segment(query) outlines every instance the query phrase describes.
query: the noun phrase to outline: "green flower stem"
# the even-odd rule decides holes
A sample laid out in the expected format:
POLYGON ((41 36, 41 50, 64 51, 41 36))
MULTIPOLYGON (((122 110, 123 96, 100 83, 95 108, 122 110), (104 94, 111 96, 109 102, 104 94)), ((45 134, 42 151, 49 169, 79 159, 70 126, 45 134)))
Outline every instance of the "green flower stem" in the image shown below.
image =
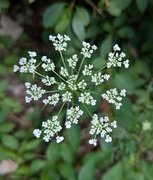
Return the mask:
MULTIPOLYGON (((93 75, 101 71, 106 68, 107 65, 104 66, 94 73, 93 74, 93 75)), ((82 79, 84 75, 82 75, 77 82, 78 82, 82 79)), ((88 76, 85 80, 86 80, 92 76, 88 76)))
POLYGON ((91 118, 92 116, 92 115, 88 108, 87 107, 84 103, 82 103, 84 107, 90 116, 91 118))
POLYGON ((61 58, 64 66, 67 71, 68 71, 67 67, 64 60, 61 50, 60 52, 59 50, 61 58))
POLYGON ((74 92, 72 92, 72 107, 74 107, 74 92))
POLYGON ((64 90, 54 90, 52 91, 48 91, 44 92, 47 94, 48 93, 60 92, 64 90))
POLYGON ((85 59, 85 57, 83 57, 83 58, 80 65, 77 75, 79 76, 80 71, 82 66, 85 59))
POLYGON ((85 92, 89 92, 96 95, 100 95, 102 94, 94 91, 88 90, 83 89, 85 90, 82 89, 79 89, 80 91, 85 92))
POLYGON ((54 71, 53 71, 56 75, 66 83, 67 83, 59 74, 54 71))
POLYGON ((101 71, 107 67, 107 65, 104 66, 98 70, 98 71, 93 74, 95 74, 101 71))
POLYGON ((58 117, 61 112, 65 104, 66 103, 63 103, 57 115, 58 117))
POLYGON ((45 78, 45 76, 41 74, 36 71, 33 73, 37 74, 42 77, 45 78))

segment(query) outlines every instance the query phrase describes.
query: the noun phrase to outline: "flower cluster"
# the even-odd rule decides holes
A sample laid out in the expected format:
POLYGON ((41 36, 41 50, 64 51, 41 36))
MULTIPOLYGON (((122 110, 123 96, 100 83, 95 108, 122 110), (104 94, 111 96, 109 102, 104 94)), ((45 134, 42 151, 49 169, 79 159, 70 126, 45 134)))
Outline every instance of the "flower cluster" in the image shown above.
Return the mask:
POLYGON ((120 106, 122 106, 121 99, 122 101, 122 96, 124 96, 125 98, 126 94, 126 90, 124 89, 121 90, 119 94, 116 88, 113 89, 107 90, 105 94, 104 92, 102 95, 103 99, 107 100, 109 103, 114 104, 115 104, 116 108, 116 109, 120 109, 120 106))
POLYGON ((98 48, 95 46, 83 41, 81 51, 79 56, 76 53, 67 59, 63 57, 63 51, 66 51, 67 43, 71 39, 66 35, 63 36, 59 34, 56 36, 49 35, 49 40, 51 40, 56 51, 58 51, 61 57, 61 61, 63 65, 58 69, 56 67, 55 62, 46 56, 42 56, 41 61, 37 62, 36 57, 36 53, 29 51, 29 59, 24 57, 19 60, 19 65, 14 65, 14 72, 29 73, 39 76, 43 85, 40 88, 37 84, 32 85, 31 83, 27 82, 25 84, 27 95, 25 98, 26 103, 30 103, 32 100, 36 101, 42 98, 42 101, 46 107, 46 105, 55 106, 60 106, 59 112, 50 119, 42 122, 42 129, 36 129, 32 132, 38 139, 43 134, 43 140, 47 142, 51 140, 56 135, 56 142, 58 143, 64 140, 64 136, 59 136, 59 133, 61 133, 62 127, 58 118, 62 110, 66 107, 66 118, 64 123, 66 128, 71 128, 72 124, 78 124, 79 120, 83 114, 85 109, 91 118, 91 127, 89 133, 92 137, 89 141, 89 144, 97 145, 97 138, 98 134, 101 138, 105 138, 105 142, 112 142, 111 131, 112 133, 112 128, 118 127, 116 121, 109 120, 108 116, 102 116, 100 117, 96 114, 92 115, 88 108, 97 104, 97 101, 100 97, 110 103, 115 105, 116 109, 120 109, 121 105, 122 107, 121 99, 126 96, 126 90, 122 89, 119 93, 116 88, 108 90, 105 92, 96 92, 95 89, 102 89, 103 84, 109 80, 110 75, 106 73, 102 73, 103 68, 117 67, 121 67, 122 63, 126 68, 130 65, 128 60, 123 61, 125 54, 122 52, 119 54, 120 49, 118 45, 113 46, 113 52, 109 53, 108 57, 108 61, 106 66, 102 67, 97 71, 95 70, 93 64, 85 63, 85 59, 91 58, 92 54, 98 48), (44 74, 40 74, 37 70, 38 65, 45 71, 44 74), (51 72, 55 76, 51 76, 47 72, 51 72), (54 86, 54 90, 49 89, 50 86, 54 86), (82 57, 81 61, 78 60, 81 55, 82 57), (44 94, 46 94, 44 99, 43 96, 44 94), (84 106, 84 109, 80 108, 84 106), (94 88, 98 86, 98 88, 94 88))
POLYGON ((116 67, 121 67, 123 63, 126 69, 127 68, 129 67, 129 61, 128 59, 124 61, 123 62, 123 58, 127 57, 126 56, 126 54, 122 52, 119 54, 120 49, 121 50, 119 46, 116 44, 115 44, 113 48, 114 52, 110 52, 108 56, 107 68, 110 68, 111 66, 116 67))
POLYGON ((101 117, 99 118, 97 114, 94 114, 92 118, 91 125, 90 134, 95 136, 95 138, 94 138, 90 140, 89 139, 89 144, 93 144, 95 146, 97 145, 97 141, 96 137, 99 133, 102 138, 106 137, 105 138, 105 142, 111 142, 112 140, 112 138, 108 133, 112 132, 112 127, 115 128, 117 127, 116 121, 114 121, 111 123, 109 123, 109 119, 108 116, 101 117))

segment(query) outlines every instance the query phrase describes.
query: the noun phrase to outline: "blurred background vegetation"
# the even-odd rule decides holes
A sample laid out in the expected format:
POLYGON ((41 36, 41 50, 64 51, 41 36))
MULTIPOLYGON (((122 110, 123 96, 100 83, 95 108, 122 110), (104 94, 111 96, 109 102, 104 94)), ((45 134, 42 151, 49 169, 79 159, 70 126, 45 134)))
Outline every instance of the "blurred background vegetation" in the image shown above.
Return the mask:
MULTIPOLYGON (((0 179, 9 180, 106 180, 153 180, 153 65, 153 0, 71 0, 67 1, 53 0, 0 0, 0 179), (110 114, 118 121, 118 128, 113 133, 113 142, 108 144, 101 140, 96 148, 88 145, 88 128, 89 130, 88 118, 84 119, 80 126, 75 126, 68 131, 63 131, 66 140, 60 144, 56 144, 56 142, 45 143, 40 139, 35 139, 32 133, 33 129, 40 126, 41 122, 50 116, 52 112, 51 108, 42 109, 42 103, 35 103, 25 104, 24 100, 25 92, 23 83, 30 80, 30 76, 12 73, 13 65, 17 63, 20 57, 26 56, 28 50, 34 50, 40 55, 47 55, 56 60, 56 64, 60 66, 59 56, 53 49, 48 39, 49 34, 56 35, 57 33, 66 34, 70 36, 72 40, 68 54, 80 51, 82 39, 98 45, 98 49, 91 61, 95 67, 101 66, 106 62, 108 53, 114 44, 118 43, 127 56, 130 61, 130 65, 129 69, 112 69, 108 72, 112 74, 111 83, 108 84, 109 88, 117 87, 118 89, 125 88, 128 93, 128 97, 124 100, 123 105, 120 111, 110 108, 110 114)), ((102 112, 103 106, 103 101, 97 109, 97 111, 102 112)))

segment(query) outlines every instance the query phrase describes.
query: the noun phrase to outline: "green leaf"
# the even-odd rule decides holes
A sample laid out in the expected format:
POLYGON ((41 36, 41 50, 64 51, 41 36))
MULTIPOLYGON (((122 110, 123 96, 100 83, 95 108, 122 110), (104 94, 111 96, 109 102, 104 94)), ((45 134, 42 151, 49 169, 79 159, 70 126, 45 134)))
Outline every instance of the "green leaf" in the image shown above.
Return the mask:
POLYGON ((84 25, 81 19, 78 15, 79 14, 74 14, 74 16, 72 20, 72 28, 75 34, 80 41, 83 41, 85 38, 85 30, 84 25))
POLYGON ((15 124, 11 123, 6 123, 6 122, 0 125, 0 133, 7 133, 11 131, 15 126, 15 124))
POLYGON ((59 171, 60 173, 65 179, 70 180, 75 180, 76 179, 75 176, 75 169, 73 168, 74 167, 67 163, 60 163, 59 166, 59 171))
POLYGON ((126 26, 122 27, 118 30, 117 31, 118 36, 122 38, 129 38, 130 39, 135 37, 135 32, 133 28, 131 27, 126 26))
POLYGON ((19 112, 20 111, 22 107, 17 103, 18 102, 11 98, 5 98, 3 101, 3 107, 4 107, 9 110, 11 109, 11 112, 19 112))
POLYGON ((0 161, 8 158, 8 156, 5 149, 1 147, 0 148, 0 161))
POLYGON ((111 15, 115 16, 119 16, 121 13, 121 9, 118 5, 116 1, 110 1, 108 5, 108 9, 107 10, 111 15))
POLYGON ((90 21, 90 17, 89 13, 85 8, 81 7, 76 7, 76 12, 77 16, 79 16, 82 21, 84 26, 87 26, 88 25, 90 21))
POLYGON ((109 179, 118 180, 123 180, 124 178, 123 179, 122 165, 122 161, 119 161, 119 162, 107 170, 103 177, 102 176, 101 180, 111 180, 109 179))
POLYGON ((1 8, 5 8, 5 9, 9 8, 10 5, 9 0, 1 0, 0 3, 0 10, 1 12, 1 8))
POLYGON ((71 14, 69 9, 66 9, 63 13, 62 17, 60 18, 55 27, 55 31, 58 33, 62 33, 66 31, 66 29, 68 29, 70 25, 71 14))
POLYGON ((80 171, 78 176, 78 180, 93 180, 94 178, 94 160, 89 160, 91 161, 87 161, 82 167, 80 171))
POLYGON ((124 125, 124 128, 125 126, 127 130, 129 128, 130 130, 133 126, 134 120, 134 114, 133 112, 132 105, 131 101, 127 98, 123 98, 122 101, 122 105, 120 110, 114 110, 116 111, 116 115, 115 117, 119 125, 120 124, 124 125))
POLYGON ((0 83, 0 91, 5 91, 8 87, 9 83, 8 80, 1 80, 0 83))
POLYGON ((62 156, 64 161, 70 163, 68 164, 72 164, 75 158, 74 152, 72 148, 69 143, 70 142, 65 143, 67 142, 64 142, 60 144, 61 146, 61 156, 62 156))
POLYGON ((100 67, 104 67, 106 63, 106 59, 105 59, 101 57, 96 57, 98 58, 94 58, 92 62, 93 65, 95 66, 93 67, 99 70, 100 67))
POLYGON ((1 138, 2 144, 7 147, 14 150, 18 148, 19 144, 19 142, 14 136, 10 135, 2 135, 1 138))
POLYGON ((48 7, 45 12, 43 16, 43 26, 46 28, 52 27, 56 25, 58 21, 62 16, 64 11, 65 3, 61 2, 60 3, 56 3, 48 7))
POLYGON ((124 89, 122 88, 126 89, 129 94, 134 92, 136 85, 135 86, 135 81, 133 81, 132 77, 127 75, 128 72, 124 73, 118 73, 117 75, 117 72, 114 78, 114 85, 119 89, 124 89))
POLYGON ((125 0, 127 1, 119 0, 112 0, 114 1, 110 1, 108 4, 108 9, 107 10, 111 15, 115 16, 119 16, 121 14, 122 10, 123 10, 129 6, 131 2, 131 0, 125 0))
POLYGON ((55 142, 51 142, 46 151, 46 156, 47 160, 52 161, 52 162, 57 160, 61 154, 60 153, 61 150, 59 144, 58 144, 55 142))
POLYGON ((28 0, 28 1, 30 4, 36 1, 37 0, 28 0))
POLYGON ((37 148, 41 142, 41 139, 35 139, 33 140, 28 141, 24 141, 23 140, 22 145, 20 149, 21 152, 32 150, 37 148))
POLYGON ((71 144, 74 149, 78 149, 76 148, 80 145, 81 137, 81 131, 79 127, 80 126, 72 125, 72 126, 68 131, 67 129, 68 138, 71 144))
POLYGON ((45 160, 38 159, 33 161, 32 162, 30 165, 30 172, 32 173, 40 171, 40 170, 45 166, 46 162, 45 160))
POLYGON ((107 55, 109 55, 107 54, 111 51, 112 47, 112 38, 111 37, 107 37, 101 44, 100 49, 100 53, 102 57, 105 57, 107 55))
POLYGON ((139 11, 143 14, 146 9, 148 4, 148 0, 136 0, 136 4, 139 11))

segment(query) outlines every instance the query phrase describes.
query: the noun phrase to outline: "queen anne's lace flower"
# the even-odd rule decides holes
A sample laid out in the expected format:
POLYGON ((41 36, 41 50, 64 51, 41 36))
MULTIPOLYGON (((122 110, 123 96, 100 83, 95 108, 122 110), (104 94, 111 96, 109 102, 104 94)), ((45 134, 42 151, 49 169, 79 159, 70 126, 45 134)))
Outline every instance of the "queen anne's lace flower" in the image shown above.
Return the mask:
POLYGON ((63 36, 59 34, 56 36, 54 36, 50 35, 49 37, 49 41, 50 39, 53 43, 54 48, 55 46, 55 50, 60 51, 66 51, 67 43, 67 41, 70 41, 70 38, 66 35, 63 36))
POLYGON ((82 70, 83 75, 89 76, 92 75, 92 70, 91 70, 93 67, 93 65, 89 64, 90 65, 85 65, 84 68, 83 72, 82 70))
POLYGON ((64 137, 60 136, 62 137, 58 136, 58 132, 60 132, 62 128, 60 125, 59 121, 58 120, 58 116, 53 116, 51 121, 49 118, 47 121, 44 122, 43 120, 42 125, 43 129, 42 130, 36 129, 33 131, 34 136, 35 135, 38 139, 43 132, 44 136, 43 139, 45 142, 49 142, 51 139, 55 134, 57 135, 56 140, 57 144, 58 143, 64 140, 64 137))
MULTIPOLYGON (((93 64, 85 64, 85 60, 92 57, 93 52, 98 48, 95 46, 83 41, 81 52, 82 60, 80 63, 77 54, 72 55, 70 58, 64 58, 62 52, 62 51, 66 51, 67 43, 71 39, 66 35, 63 36, 59 34, 55 36, 50 35, 48 39, 52 41, 55 50, 59 51, 63 65, 61 65, 57 68, 52 60, 46 56, 42 56, 41 61, 37 62, 36 58, 37 54, 33 51, 28 51, 29 58, 22 57, 19 61, 19 65, 14 65, 14 73, 18 71, 22 73, 32 73, 34 78, 37 74, 41 79, 41 83, 46 89, 39 87, 35 84, 33 85, 27 81, 25 84, 27 95, 24 100, 28 103, 33 100, 35 101, 41 99, 45 93, 45 97, 42 101, 45 105, 60 106, 60 109, 57 115, 52 116, 52 118, 42 122, 42 129, 34 129, 33 134, 38 138, 43 135, 43 141, 49 142, 56 135, 56 142, 59 143, 64 140, 64 136, 58 136, 62 128, 60 124, 60 120, 58 118, 61 112, 64 112, 62 108, 67 107, 66 112, 65 125, 67 129, 71 128, 72 124, 77 124, 83 113, 82 106, 92 118, 90 132, 89 132, 93 137, 89 140, 89 144, 97 145, 97 138, 98 134, 101 138, 105 138, 105 142, 111 142, 112 140, 111 134, 113 128, 117 127, 116 121, 111 122, 107 116, 98 117, 97 113, 93 115, 88 108, 88 106, 93 106, 97 105, 97 101, 100 96, 111 104, 115 104, 117 110, 122 106, 121 99, 126 96, 126 90, 122 89, 119 93, 116 88, 108 90, 104 93, 94 91, 98 89, 101 92, 103 83, 109 80, 110 76, 111 75, 100 72, 105 68, 103 67, 96 71, 93 64), (44 74, 37 72, 37 67, 41 67, 45 71, 44 74), (96 89, 93 88, 96 86, 96 89), (95 100, 94 98, 97 96, 95 100)), ((121 67, 123 64, 127 69, 129 65, 129 60, 122 61, 126 55, 121 51, 120 47, 116 44, 113 48, 113 52, 110 52, 108 57, 107 68, 114 67, 121 67)))
POLYGON ((52 85, 56 83, 56 81, 54 77, 50 77, 46 75, 45 78, 42 78, 42 82, 47 86, 48 86, 52 85))
POLYGON ((67 110, 67 119, 65 123, 66 128, 70 128, 72 123, 77 124, 78 123, 78 119, 80 118, 83 113, 83 111, 79 109, 79 106, 75 106, 77 107, 71 107, 71 108, 67 110))
POLYGON ((69 63, 69 67, 72 67, 73 70, 75 68, 78 61, 77 53, 76 55, 75 53, 72 57, 72 58, 67 59, 68 63, 69 63))
POLYGON ((116 88, 113 89, 107 90, 105 94, 104 92, 102 95, 103 99, 104 99, 110 103, 113 104, 115 104, 116 108, 116 109, 120 109, 120 106, 122 106, 121 99, 122 101, 122 97, 120 96, 124 96, 125 98, 126 94, 126 90, 124 89, 120 91, 120 92, 119 94, 116 88))
POLYGON ((56 93, 50 96, 48 96, 48 98, 43 100, 43 102, 46 106, 48 104, 56 106, 55 105, 59 102, 60 98, 59 100, 59 95, 60 94, 56 93))
MULTIPOLYGON (((109 123, 109 119, 108 116, 101 117, 99 118, 97 114, 94 114, 92 118, 91 124, 91 128, 89 133, 95 137, 99 134, 102 138, 105 138, 105 142, 111 142, 112 140, 111 135, 110 137, 109 133, 112 132, 112 127, 115 128, 117 127, 116 122, 116 121, 111 122, 113 123, 109 123)), ((95 145, 97 144, 97 142, 95 138, 90 140, 89 139, 89 143, 95 145)))
POLYGON ((19 63, 20 67, 16 65, 14 65, 14 72, 20 71, 20 73, 34 73, 36 69, 36 59, 32 58, 35 57, 31 55, 35 53, 34 52, 28 51, 29 55, 30 53, 30 58, 28 61, 27 58, 24 57, 20 58, 19 63))
POLYGON ((114 52, 110 52, 108 56, 107 68, 110 68, 111 66, 116 67, 121 67, 123 63, 123 66, 124 64, 125 68, 128 68, 129 66, 129 60, 122 61, 124 57, 125 58, 126 57, 125 53, 121 52, 119 55, 119 52, 117 52, 121 50, 119 46, 116 44, 115 44, 113 48, 114 52))
POLYGON ((94 83, 96 84, 94 85, 99 85, 103 83, 104 81, 108 81, 110 77, 110 75, 106 74, 102 75, 102 73, 100 72, 91 76, 92 80, 90 80, 94 83))
POLYGON ((90 93, 91 92, 83 92, 85 93, 81 93, 79 99, 78 97, 78 101, 86 104, 89 105, 95 106, 96 104, 96 100, 94 100, 90 93))
POLYGON ((55 67, 54 63, 50 60, 52 59, 47 59, 47 57, 45 56, 42 57, 42 63, 43 61, 42 66, 42 68, 46 71, 54 71, 55 67))
POLYGON ((86 58, 91 58, 92 53, 93 55, 94 50, 98 49, 97 48, 95 45, 91 46, 90 44, 83 41, 82 46, 83 44, 83 47, 81 51, 81 54, 86 58))
POLYGON ((26 96, 25 99, 28 104, 31 100, 32 100, 36 101, 42 97, 42 95, 47 91, 43 89, 42 89, 35 84, 33 85, 29 84, 31 83, 26 83, 25 86, 27 88, 26 93, 30 96, 26 96))

